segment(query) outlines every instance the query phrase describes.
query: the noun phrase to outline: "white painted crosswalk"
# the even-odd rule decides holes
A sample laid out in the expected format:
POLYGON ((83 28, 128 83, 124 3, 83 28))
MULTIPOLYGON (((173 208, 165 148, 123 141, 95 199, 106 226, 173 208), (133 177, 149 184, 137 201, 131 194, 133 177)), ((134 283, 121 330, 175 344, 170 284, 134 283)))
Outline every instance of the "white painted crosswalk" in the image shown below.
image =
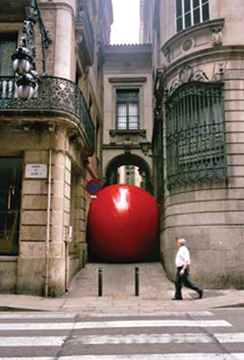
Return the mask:
POLYGON ((0 324, 0 331, 19 330, 53 330, 82 329, 123 328, 131 328, 138 327, 142 328, 147 327, 228 327, 232 325, 224 320, 214 320, 216 321, 208 320, 204 321, 186 320, 142 320, 136 321, 132 320, 130 321, 111 321, 89 322, 78 322, 74 324, 73 322, 55 323, 18 323, 0 324))
POLYGON ((230 353, 226 354, 216 353, 205 353, 207 354, 199 353, 181 353, 175 354, 148 354, 144 355, 140 354, 130 355, 91 355, 67 356, 55 357, 57 356, 49 357, 4 357, 0 357, 0 360, 10 360, 8 359, 15 360, 244 360, 244 353, 230 353))
POLYGON ((82 344, 98 345, 113 344, 160 344, 175 343, 173 344, 182 343, 213 343, 217 342, 222 343, 244 343, 244 333, 224 333, 226 334, 218 333, 211 334, 199 333, 190 333, 180 334, 175 333, 173 334, 132 334, 124 336, 122 335, 103 335, 99 336, 95 335, 83 336, 74 336, 70 341, 67 337, 59 336, 38 336, 20 337, 22 336, 14 337, 0 337, 0 347, 8 347, 10 346, 15 347, 38 346, 36 347, 45 346, 61 346, 65 342, 73 345, 82 344))
POLYGON ((89 318, 83 318, 75 314, 50 313, 34 314, 0 314, 0 360, 194 360, 244 360, 244 329, 236 331, 230 321, 214 317, 211 312, 199 312, 195 314, 173 312, 165 313, 160 318, 141 316, 134 318, 126 319, 111 316, 107 319, 89 318))

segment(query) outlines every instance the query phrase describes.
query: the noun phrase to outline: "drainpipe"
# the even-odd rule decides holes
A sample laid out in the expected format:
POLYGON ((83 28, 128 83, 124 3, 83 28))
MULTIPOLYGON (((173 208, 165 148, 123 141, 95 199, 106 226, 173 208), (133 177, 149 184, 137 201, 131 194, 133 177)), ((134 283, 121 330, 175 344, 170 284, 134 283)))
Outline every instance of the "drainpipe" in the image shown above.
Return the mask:
POLYGON ((52 155, 52 151, 53 150, 49 149, 49 154, 48 173, 48 180, 47 185, 48 183, 47 202, 47 216, 46 235, 46 244, 45 263, 45 280, 44 293, 45 297, 48 297, 49 281, 49 264, 50 244, 50 218, 51 198, 51 169, 52 155))

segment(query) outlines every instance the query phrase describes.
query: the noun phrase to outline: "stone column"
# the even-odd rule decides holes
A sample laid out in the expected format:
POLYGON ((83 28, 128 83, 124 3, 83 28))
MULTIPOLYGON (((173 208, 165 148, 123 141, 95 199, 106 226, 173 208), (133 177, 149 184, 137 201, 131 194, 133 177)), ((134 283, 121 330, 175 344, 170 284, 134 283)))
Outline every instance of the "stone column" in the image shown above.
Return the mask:
POLYGON ((72 59, 74 59, 75 52, 74 39, 74 29, 73 25, 74 23, 73 16, 73 12, 71 7, 64 4, 57 5, 56 22, 56 28, 55 51, 55 57, 54 76, 59 77, 63 77, 72 80, 72 71, 72 59))

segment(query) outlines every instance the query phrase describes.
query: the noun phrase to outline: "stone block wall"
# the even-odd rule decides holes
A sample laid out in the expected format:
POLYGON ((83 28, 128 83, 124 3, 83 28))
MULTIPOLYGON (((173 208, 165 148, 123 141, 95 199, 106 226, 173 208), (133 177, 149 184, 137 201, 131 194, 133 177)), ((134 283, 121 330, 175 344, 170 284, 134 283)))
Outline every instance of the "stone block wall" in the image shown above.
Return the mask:
MULTIPOLYGON (((164 265, 169 277, 173 279, 175 271, 174 259, 176 252, 176 238, 184 237, 187 241, 192 257, 192 278, 206 287, 225 287, 234 286, 240 288, 244 287, 244 270, 243 259, 244 231, 243 227, 244 221, 243 213, 244 207, 244 182, 243 178, 244 170, 244 135, 243 131, 244 121, 244 99, 243 95, 244 81, 244 62, 240 60, 242 52, 236 51, 235 56, 227 51, 220 61, 224 66, 224 111, 226 130, 227 160, 227 181, 182 186, 170 192, 166 191, 165 205, 163 209, 162 222, 161 245, 164 265)), ((210 57, 204 64, 209 67, 212 61, 210 57)))

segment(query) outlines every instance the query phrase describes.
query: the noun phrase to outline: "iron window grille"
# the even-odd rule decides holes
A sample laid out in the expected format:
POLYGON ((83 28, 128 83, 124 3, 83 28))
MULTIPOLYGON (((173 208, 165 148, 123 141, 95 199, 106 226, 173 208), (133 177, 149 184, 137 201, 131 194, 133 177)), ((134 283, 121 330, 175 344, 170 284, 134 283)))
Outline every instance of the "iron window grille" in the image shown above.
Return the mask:
POLYGON ((167 179, 168 189, 170 190, 179 185, 192 184, 208 180, 210 181, 222 179, 226 177, 226 152, 225 129, 223 103, 223 81, 208 81, 204 73, 204 81, 194 79, 193 73, 191 73, 192 78, 186 82, 179 83, 175 90, 169 95, 166 101, 166 136, 167 158, 167 179))
POLYGON ((117 90, 116 93, 116 130, 134 130, 139 129, 139 89, 131 90, 117 90))
POLYGON ((176 26, 177 32, 178 32, 189 27, 209 20, 209 0, 176 0, 176 26))

